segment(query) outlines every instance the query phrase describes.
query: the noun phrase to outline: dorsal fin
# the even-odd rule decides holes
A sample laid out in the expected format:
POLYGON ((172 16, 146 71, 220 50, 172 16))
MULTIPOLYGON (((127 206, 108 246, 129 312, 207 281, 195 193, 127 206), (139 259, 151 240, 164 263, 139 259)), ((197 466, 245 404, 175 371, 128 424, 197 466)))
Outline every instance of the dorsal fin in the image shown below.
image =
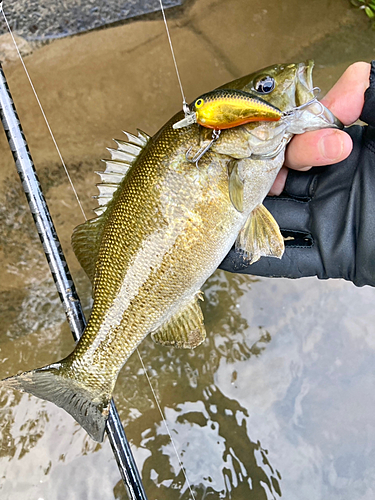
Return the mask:
POLYGON ((148 142, 150 137, 142 131, 138 130, 138 137, 129 133, 123 132, 127 135, 128 141, 115 140, 119 149, 109 149, 111 156, 111 160, 103 160, 106 164, 105 170, 101 172, 96 172, 101 178, 101 183, 97 184, 99 191, 99 195, 93 197, 98 200, 99 206, 94 210, 97 216, 96 218, 89 220, 75 228, 72 235, 72 245, 75 255, 93 284, 95 268, 101 242, 103 229, 106 218, 105 212, 109 204, 127 172, 148 142))
POLYGON ((102 237, 103 226, 105 221, 103 217, 96 217, 98 218, 88 220, 74 229, 71 239, 73 250, 81 266, 84 270, 92 283, 94 282, 95 267, 102 237))
POLYGON ((99 217, 105 212, 108 204, 112 199, 114 194, 128 171, 149 141, 150 137, 142 131, 138 130, 138 137, 125 131, 128 141, 119 140, 115 140, 118 149, 107 148, 111 155, 111 160, 103 160, 107 166, 103 172, 96 172, 101 178, 101 183, 97 184, 99 191, 99 195, 93 196, 98 200, 99 206, 94 211, 99 217))

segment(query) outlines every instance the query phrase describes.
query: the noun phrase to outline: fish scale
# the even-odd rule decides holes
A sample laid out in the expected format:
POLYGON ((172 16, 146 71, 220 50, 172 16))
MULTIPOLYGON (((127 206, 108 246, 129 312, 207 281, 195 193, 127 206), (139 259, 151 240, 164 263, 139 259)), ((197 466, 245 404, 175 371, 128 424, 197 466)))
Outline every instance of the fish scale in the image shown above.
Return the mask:
MULTIPOLYGON (((110 149, 111 160, 106 161, 106 169, 99 185, 97 217, 77 227, 72 235, 72 246, 77 257, 93 284, 93 307, 88 324, 74 351, 64 360, 2 381, 3 385, 21 390, 53 402, 67 411, 82 425, 93 439, 102 441, 112 392, 120 369, 139 343, 149 334, 157 342, 167 346, 194 348, 204 341, 206 333, 199 303, 201 286, 215 270, 234 244, 249 262, 255 261, 263 255, 281 257, 284 249, 283 239, 276 222, 261 204, 283 163, 285 147, 293 134, 325 127, 338 126, 329 110, 316 114, 307 107, 283 121, 247 125, 222 131, 220 138, 201 158, 198 168, 186 159, 188 148, 202 149, 207 143, 207 130, 196 124, 180 129, 172 126, 185 115, 179 112, 151 138, 139 130, 137 136, 128 133, 128 141, 117 141, 117 150, 110 149)), ((266 73, 277 82, 271 96, 267 96, 267 102, 283 111, 295 106, 297 102, 308 102, 313 97, 311 76, 312 62, 286 65, 276 65, 228 84, 229 88, 249 91, 255 79, 266 73)))
MULTIPOLYGON (((171 135, 177 135, 173 130, 167 129, 165 136, 150 146, 149 155, 140 160, 136 168, 130 171, 126 186, 117 202, 116 207, 108 217, 104 234, 105 244, 100 251, 97 264, 99 277, 95 277, 95 289, 93 313, 106 311, 112 321, 111 311, 118 308, 125 310, 122 321, 123 334, 121 338, 112 334, 107 322, 101 319, 100 323, 89 324, 85 334, 75 350, 75 357, 79 358, 92 348, 91 337, 96 337, 96 345, 101 337, 105 338, 106 352, 110 353, 108 363, 122 365, 124 361, 123 350, 129 355, 146 332, 154 327, 161 315, 186 289, 185 274, 190 282, 195 282, 197 278, 192 279, 186 263, 191 256, 195 262, 194 256, 199 238, 196 234, 198 228, 196 219, 193 232, 184 230, 186 225, 191 225, 189 219, 185 218, 181 206, 192 212, 196 210, 197 202, 201 204, 202 186, 197 185, 195 168, 186 162, 178 166, 177 172, 159 168, 159 163, 149 159, 157 158, 162 162, 169 158, 168 144, 172 142, 171 135), (144 275, 150 261, 154 263, 159 251, 162 258, 158 272, 154 271, 146 278, 136 279, 134 274, 140 276, 140 270, 144 275), (179 259, 174 258, 174 265, 176 284, 171 284, 170 279, 165 283, 170 261, 170 251, 177 252, 179 259), (140 313, 145 306, 154 313, 140 318, 140 313), (168 189, 155 190, 155 185, 166 185, 164 177, 168 177, 168 189), (167 224, 169 231, 168 237, 163 239, 159 235, 167 224), (136 296, 136 300, 124 307, 125 297, 136 296), (149 289, 154 290, 156 299, 150 306, 149 289), (174 193, 179 193, 179 206, 173 207, 174 193), (134 256, 139 253, 143 244, 143 256, 134 261, 134 256), (191 182, 188 186, 186 170, 191 172, 191 182), (127 273, 129 266, 135 266, 136 273, 127 273), (164 220, 171 205, 172 209, 168 220, 164 220), (151 237, 153 245, 144 244, 151 237), (132 342, 127 341, 126 330, 132 342), (113 262, 112 266, 104 266, 109 262, 113 262), (159 193, 159 197, 154 196, 155 191, 159 193), (181 199, 185 200, 185 205, 181 203, 181 199), (180 218, 175 216, 178 210, 180 218), (193 198, 191 192, 196 193, 193 198)), ((184 156, 184 147, 185 141, 181 141, 180 155, 184 156)), ((201 281, 205 281, 205 276, 201 277, 201 271, 198 267, 197 274, 201 281)), ((222 182, 227 183, 226 172, 223 168, 222 182)), ((209 204, 201 206, 206 214, 209 204)), ((104 342, 100 342, 100 349, 104 348, 104 342)), ((225 201, 230 205, 229 196, 225 201)), ((200 184, 204 183, 202 178, 200 184)))

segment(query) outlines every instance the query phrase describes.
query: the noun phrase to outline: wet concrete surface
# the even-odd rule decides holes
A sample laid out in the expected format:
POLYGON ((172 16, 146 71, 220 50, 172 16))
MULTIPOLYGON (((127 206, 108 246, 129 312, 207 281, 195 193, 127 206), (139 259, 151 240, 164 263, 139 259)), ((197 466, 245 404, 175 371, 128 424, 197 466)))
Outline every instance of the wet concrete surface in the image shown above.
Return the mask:
MULTIPOLYGON (((192 353, 156 347, 148 338, 139 347, 197 499, 250 499, 327 500, 366 499, 374 497, 375 458, 374 397, 374 291, 367 287, 360 289, 342 281, 256 279, 217 272, 205 287, 204 313, 208 332, 207 342, 192 353)), ((181 106, 181 98, 162 21, 155 19, 144 19, 131 23, 51 42, 25 57, 26 64, 87 215, 92 213, 100 160, 123 129, 134 133, 137 127, 153 135, 181 106)), ((375 35, 365 18, 347 4, 328 0, 271 2, 239 0, 186 2, 184 8, 170 18, 170 28, 187 100, 233 79, 275 62, 315 59, 314 83, 326 92, 350 63, 375 57, 375 35)), ((61 409, 32 397, 2 390, 0 394, 1 419, 0 496, 3 500, 127 498, 108 442, 98 446, 61 409)), ((4 135, 0 135, 0 360, 0 378, 55 361, 69 353, 74 347, 25 200, 4 135)), ((141 471, 149 498, 170 500, 191 497, 137 357, 133 356, 125 366, 117 382, 115 399, 141 471)), ((5 63, 6 76, 64 249, 87 314, 90 307, 90 287, 70 248, 70 234, 82 217, 21 66, 17 60, 5 63)))

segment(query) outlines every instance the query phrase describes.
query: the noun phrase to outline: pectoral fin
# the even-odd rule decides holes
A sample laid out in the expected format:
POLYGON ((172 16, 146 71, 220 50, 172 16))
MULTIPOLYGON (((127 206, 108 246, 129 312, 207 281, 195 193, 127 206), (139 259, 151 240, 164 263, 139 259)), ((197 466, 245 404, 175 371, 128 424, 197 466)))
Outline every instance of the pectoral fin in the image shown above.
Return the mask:
POLYGON ((238 161, 234 160, 231 160, 228 165, 229 187, 229 196, 232 203, 235 209, 239 212, 243 212, 244 186, 244 182, 241 178, 239 174, 238 165, 238 161))
POLYGON ((150 334, 155 343, 161 344, 165 346, 171 346, 179 348, 193 349, 202 343, 205 339, 206 335, 201 308, 198 302, 198 297, 195 295, 190 303, 168 320, 164 325, 154 332, 150 334))
POLYGON ((256 209, 253 210, 239 234, 236 243, 236 250, 242 251, 246 259, 250 260, 250 264, 257 261, 262 256, 271 256, 281 258, 284 252, 284 241, 277 223, 271 214, 263 205, 259 205, 256 209))

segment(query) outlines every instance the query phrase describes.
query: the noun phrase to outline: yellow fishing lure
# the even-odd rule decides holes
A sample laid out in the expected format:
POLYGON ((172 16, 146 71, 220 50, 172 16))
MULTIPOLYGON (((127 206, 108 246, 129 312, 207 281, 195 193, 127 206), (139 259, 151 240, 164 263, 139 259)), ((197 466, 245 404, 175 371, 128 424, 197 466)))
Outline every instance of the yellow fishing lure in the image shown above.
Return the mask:
POLYGON ((192 103, 192 111, 186 115, 184 119, 174 124, 173 129, 181 128, 196 123, 200 124, 204 127, 216 130, 221 130, 236 127, 250 122, 259 121, 278 121, 283 115, 282 111, 260 98, 244 91, 227 89, 215 90, 199 97, 192 103))

